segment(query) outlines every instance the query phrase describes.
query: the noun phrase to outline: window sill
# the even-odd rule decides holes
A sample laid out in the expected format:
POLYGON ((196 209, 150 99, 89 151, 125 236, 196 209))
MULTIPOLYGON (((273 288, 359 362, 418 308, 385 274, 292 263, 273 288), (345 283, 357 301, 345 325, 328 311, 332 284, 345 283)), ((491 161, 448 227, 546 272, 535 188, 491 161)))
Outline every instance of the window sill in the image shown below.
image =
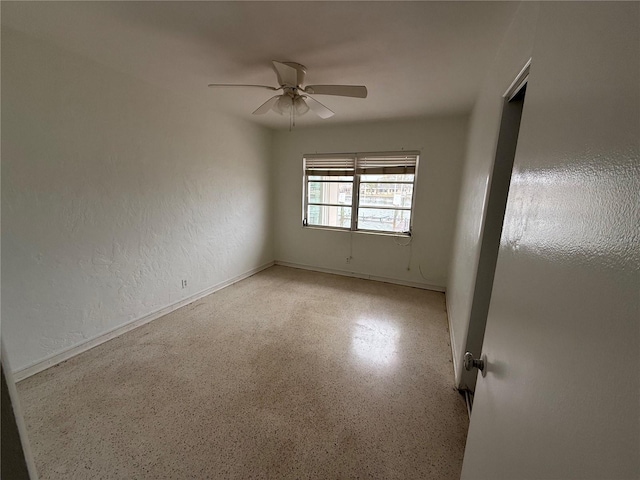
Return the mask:
POLYGON ((399 232, 397 233, 393 232, 364 230, 352 230, 344 228, 335 227, 317 226, 303 225, 302 229, 319 230, 348 233, 354 233, 359 234, 390 237, 411 238, 411 234, 399 232))

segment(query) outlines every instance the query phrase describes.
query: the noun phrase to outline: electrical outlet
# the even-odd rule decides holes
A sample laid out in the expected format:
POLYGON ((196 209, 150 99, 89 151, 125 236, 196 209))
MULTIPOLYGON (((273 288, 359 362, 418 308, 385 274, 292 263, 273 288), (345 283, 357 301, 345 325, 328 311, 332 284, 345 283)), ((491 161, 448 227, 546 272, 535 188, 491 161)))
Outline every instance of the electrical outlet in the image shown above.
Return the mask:
POLYGON ((351 260, 351 257, 347 257, 346 259, 346 263, 349 264, 350 264, 351 260))
POLYGON ((188 280, 184 279, 182 281, 182 287, 183 289, 187 287, 187 281, 188 280))

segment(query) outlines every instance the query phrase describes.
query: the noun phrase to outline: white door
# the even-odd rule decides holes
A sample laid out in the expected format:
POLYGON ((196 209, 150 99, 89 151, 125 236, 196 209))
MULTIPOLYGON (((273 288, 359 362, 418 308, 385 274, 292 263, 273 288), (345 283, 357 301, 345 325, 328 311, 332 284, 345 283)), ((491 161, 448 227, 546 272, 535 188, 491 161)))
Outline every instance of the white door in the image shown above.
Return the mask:
POLYGON ((486 376, 478 379, 462 474, 462 479, 640 479, 640 139, 640 3, 541 2, 531 70, 497 264, 483 348, 487 359, 486 376))

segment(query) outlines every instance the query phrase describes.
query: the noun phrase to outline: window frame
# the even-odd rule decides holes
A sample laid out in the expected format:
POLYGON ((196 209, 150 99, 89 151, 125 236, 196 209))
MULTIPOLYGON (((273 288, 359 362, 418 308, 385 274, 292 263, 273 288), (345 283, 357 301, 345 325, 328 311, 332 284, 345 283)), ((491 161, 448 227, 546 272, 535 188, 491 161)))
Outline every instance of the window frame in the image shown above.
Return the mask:
MULTIPOLYGON (((394 151, 390 152, 369 152, 326 154, 303 154, 303 179, 302 226, 306 228, 357 232, 371 234, 411 237, 413 231, 416 200, 416 188, 420 158, 420 151, 394 151), (361 181, 362 175, 367 175, 366 170, 358 171, 364 158, 372 159, 377 157, 381 158, 388 157, 415 157, 415 162, 413 176, 413 181, 402 180, 386 180, 375 182, 361 181), (371 183, 408 184, 412 185, 411 207, 365 206, 360 205, 360 189, 361 183, 371 183), (358 216, 360 208, 384 209, 410 212, 409 231, 399 232, 388 230, 378 230, 358 228, 358 216), (352 183, 352 196, 351 205, 313 202, 309 202, 309 186, 310 182, 329 183, 352 183), (342 227, 312 224, 308 223, 309 205, 343 207, 351 209, 350 227, 342 227), (335 175, 340 177, 351 176, 352 180, 337 179, 333 180, 310 180, 310 176, 331 176, 311 173, 307 167, 307 160, 323 158, 343 159, 347 165, 342 171, 344 175, 335 175), (352 174, 344 173, 352 170, 352 174)), ((413 160, 408 160, 407 165, 412 164, 413 160)))

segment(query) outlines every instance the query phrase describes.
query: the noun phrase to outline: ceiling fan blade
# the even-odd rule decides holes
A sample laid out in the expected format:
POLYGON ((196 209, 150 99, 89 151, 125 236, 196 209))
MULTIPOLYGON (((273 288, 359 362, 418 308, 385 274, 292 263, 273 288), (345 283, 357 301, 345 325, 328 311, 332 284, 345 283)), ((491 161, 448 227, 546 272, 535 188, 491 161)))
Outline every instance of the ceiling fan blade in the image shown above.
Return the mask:
POLYGON ((337 85, 309 85, 303 90, 307 93, 312 94, 329 95, 351 97, 362 98, 366 98, 368 93, 366 86, 337 85))
POLYGON ((265 88, 274 91, 281 89, 278 87, 274 87, 262 85, 240 84, 210 84, 207 86, 212 87, 250 87, 265 88))
POLYGON ((272 97, 255 110, 252 114, 255 115, 259 115, 267 113, 276 103, 281 96, 277 95, 272 97))
POLYGON ((278 81, 280 85, 297 86, 298 72, 295 68, 280 62, 274 60, 272 62, 277 74, 278 81))
POLYGON ((325 106, 316 100, 310 97, 306 96, 305 98, 310 109, 320 117, 324 119, 328 118, 334 115, 334 112, 329 109, 325 106))

